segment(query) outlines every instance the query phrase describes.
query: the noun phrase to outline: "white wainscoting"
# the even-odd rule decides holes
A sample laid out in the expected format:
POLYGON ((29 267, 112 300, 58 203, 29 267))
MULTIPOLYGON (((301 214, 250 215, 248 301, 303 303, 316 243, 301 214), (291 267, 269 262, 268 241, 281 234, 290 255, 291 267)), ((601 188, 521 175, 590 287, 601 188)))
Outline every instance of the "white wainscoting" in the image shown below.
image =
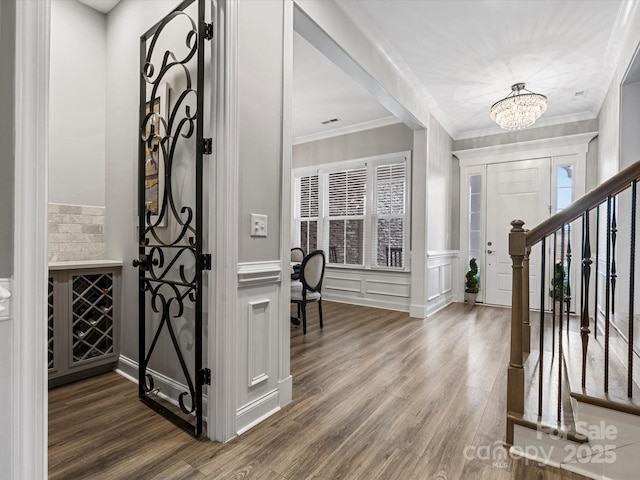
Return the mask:
POLYGON ((426 283, 427 295, 427 306, 426 311, 428 317, 451 303, 460 296, 460 280, 458 277, 459 251, 431 251, 427 252, 427 279, 426 283))
POLYGON ((361 270, 327 266, 325 273, 322 290, 323 299, 340 302, 409 312, 410 302, 410 272, 404 272, 377 270, 361 270))
POLYGON ((241 434, 280 409, 290 396, 280 390, 291 384, 280 382, 279 375, 280 344, 279 339, 282 323, 286 321, 287 333, 289 328, 289 318, 288 305, 281 305, 282 268, 279 261, 239 263, 237 270, 238 286, 236 330, 237 338, 234 376, 236 380, 236 433, 241 434))

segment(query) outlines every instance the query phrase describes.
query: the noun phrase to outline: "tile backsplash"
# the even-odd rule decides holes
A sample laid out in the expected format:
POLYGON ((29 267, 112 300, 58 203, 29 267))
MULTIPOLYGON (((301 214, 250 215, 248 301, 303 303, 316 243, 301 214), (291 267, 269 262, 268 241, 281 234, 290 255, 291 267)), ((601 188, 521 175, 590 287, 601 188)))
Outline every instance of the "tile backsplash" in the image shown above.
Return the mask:
POLYGON ((48 262, 93 260, 100 260, 105 258, 104 228, 104 207, 85 206, 49 203, 48 208, 48 230, 49 236, 48 249, 48 262))

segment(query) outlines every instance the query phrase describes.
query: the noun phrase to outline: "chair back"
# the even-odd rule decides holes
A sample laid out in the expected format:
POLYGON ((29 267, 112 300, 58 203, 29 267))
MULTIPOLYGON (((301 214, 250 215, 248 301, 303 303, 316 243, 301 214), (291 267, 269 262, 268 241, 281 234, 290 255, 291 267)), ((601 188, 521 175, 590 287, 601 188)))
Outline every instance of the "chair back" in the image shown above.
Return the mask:
POLYGON ((295 247, 291 249, 291 262, 302 262, 305 256, 304 250, 299 247, 295 247))
POLYGON ((300 280, 307 291, 320 292, 322 284, 325 268, 325 256, 323 250, 317 250, 308 254, 304 259, 301 266, 301 271, 300 280))

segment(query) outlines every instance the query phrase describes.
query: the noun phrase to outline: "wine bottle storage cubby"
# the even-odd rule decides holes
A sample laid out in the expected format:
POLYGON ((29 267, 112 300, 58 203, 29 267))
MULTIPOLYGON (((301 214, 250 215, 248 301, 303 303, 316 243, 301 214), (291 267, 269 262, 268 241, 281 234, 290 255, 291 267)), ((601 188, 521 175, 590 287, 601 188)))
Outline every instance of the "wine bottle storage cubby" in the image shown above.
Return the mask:
POLYGON ((72 307, 73 337, 73 361, 78 362, 86 359, 113 353, 113 332, 112 303, 113 279, 111 274, 97 274, 95 275, 84 275, 74 276, 72 281, 73 289, 72 307))
POLYGON ((50 272, 49 287, 49 316, 48 320, 49 342, 49 385, 54 386, 102 372, 115 367, 119 350, 117 342, 119 325, 119 285, 120 267, 95 268, 74 269, 68 268, 50 272))

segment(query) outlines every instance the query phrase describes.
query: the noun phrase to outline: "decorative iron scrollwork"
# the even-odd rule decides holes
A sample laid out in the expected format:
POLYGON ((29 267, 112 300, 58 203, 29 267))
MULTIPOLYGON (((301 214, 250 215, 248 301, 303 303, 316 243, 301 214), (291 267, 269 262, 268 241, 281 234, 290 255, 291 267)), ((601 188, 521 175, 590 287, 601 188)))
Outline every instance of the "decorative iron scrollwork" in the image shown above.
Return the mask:
POLYGON ((201 369, 202 343, 201 335, 202 295, 202 232, 202 115, 203 47, 208 30, 203 30, 204 4, 202 0, 186 0, 141 38, 140 89, 139 209, 139 258, 133 263, 140 267, 140 352, 141 398, 150 404, 155 401, 144 397, 154 390, 154 379, 147 369, 155 355, 166 357, 166 352, 158 353, 159 339, 163 331, 171 341, 166 343, 176 355, 186 388, 177 399, 182 413, 196 416, 195 426, 158 404, 152 407, 195 435, 202 430, 202 391, 197 376, 201 369), (148 155, 156 161, 158 199, 154 210, 148 207, 145 197, 145 169, 148 155), (194 343, 182 345, 179 338, 184 321, 192 325, 187 329, 194 332, 194 343), (171 99, 166 98, 164 106, 156 108, 163 86, 171 83, 171 99), (153 319, 151 344, 146 349, 147 312, 153 319), (195 189, 182 186, 179 179, 190 178, 195 175, 195 189), (197 2, 197 21, 183 10, 197 2), (184 350, 194 351, 195 365, 186 362, 184 350))

